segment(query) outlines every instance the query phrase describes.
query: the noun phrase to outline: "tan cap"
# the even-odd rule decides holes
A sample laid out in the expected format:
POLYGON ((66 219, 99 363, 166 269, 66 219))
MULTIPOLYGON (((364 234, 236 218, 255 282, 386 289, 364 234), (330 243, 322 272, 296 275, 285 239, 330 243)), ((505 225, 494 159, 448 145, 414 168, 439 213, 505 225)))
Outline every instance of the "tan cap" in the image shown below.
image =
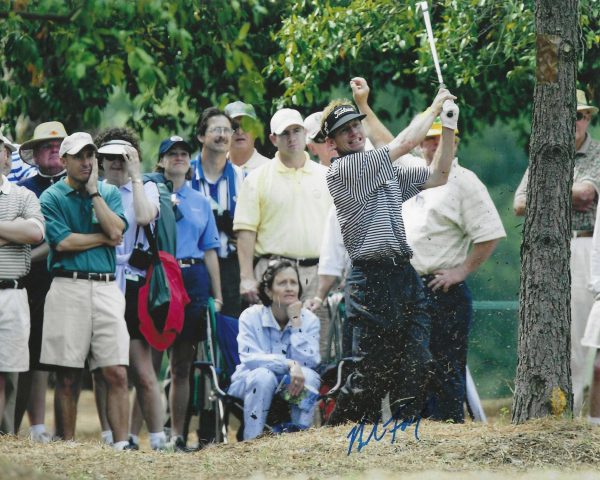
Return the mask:
POLYGON ((18 147, 14 144, 6 137, 0 132, 0 143, 3 143, 6 148, 12 153, 16 151, 18 147))
POLYGON ((33 157, 33 149, 40 143, 50 140, 61 140, 67 137, 67 133, 62 123, 57 121, 52 121, 39 124, 34 131, 33 138, 25 142, 20 146, 19 155, 23 161, 31 165, 35 164, 33 157))
POLYGON ((582 111, 587 110, 591 112, 593 116, 594 115, 598 112, 598 108, 590 105, 588 105, 585 93, 583 90, 578 89, 577 92, 577 111, 582 111))
MULTIPOLYGON (((429 137, 440 136, 442 135, 442 125, 440 117, 439 116, 435 118, 435 119, 427 133, 425 137, 429 137)), ((458 129, 455 129, 455 136, 459 133, 458 129)))

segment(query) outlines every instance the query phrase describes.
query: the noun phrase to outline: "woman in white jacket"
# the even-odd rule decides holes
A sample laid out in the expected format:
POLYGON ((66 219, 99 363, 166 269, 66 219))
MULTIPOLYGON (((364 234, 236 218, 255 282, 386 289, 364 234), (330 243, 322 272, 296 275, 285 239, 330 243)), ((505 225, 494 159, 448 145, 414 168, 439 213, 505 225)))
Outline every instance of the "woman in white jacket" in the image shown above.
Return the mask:
MULTIPOLYGON (((232 377, 229 394, 244 400, 244 440, 252 439, 262 433, 272 400, 278 386, 285 375, 289 375, 289 396, 296 399, 305 390, 318 391, 321 379, 314 369, 320 361, 319 344, 320 323, 318 318, 307 309, 303 309, 300 301, 301 287, 297 270, 292 262, 285 260, 276 260, 271 263, 265 272, 259 287, 259 296, 264 305, 254 305, 244 311, 240 317, 238 341, 238 349, 241 361, 232 377)), ((291 419, 294 424, 308 428, 313 421, 314 402, 302 402, 298 404, 291 402, 291 419)))

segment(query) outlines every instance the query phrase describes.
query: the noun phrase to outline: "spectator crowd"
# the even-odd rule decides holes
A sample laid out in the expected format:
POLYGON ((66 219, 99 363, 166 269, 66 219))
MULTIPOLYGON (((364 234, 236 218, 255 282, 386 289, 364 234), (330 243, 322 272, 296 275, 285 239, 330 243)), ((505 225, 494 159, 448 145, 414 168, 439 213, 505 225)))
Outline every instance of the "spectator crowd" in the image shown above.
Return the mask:
MULTIPOLYGON (((260 122, 252 105, 239 101, 202 111, 194 131, 201 148, 195 155, 192 143, 174 132, 160 143, 153 172, 143 172, 138 135, 128 128, 110 128, 93 137, 87 132, 70 132, 56 119, 38 124, 29 140, 19 146, 0 135, 0 409, 5 433, 17 432, 27 412, 32 442, 74 439, 83 368, 91 370, 103 441, 117 450, 138 449, 141 424, 146 422, 153 450, 186 451, 185 426, 190 398, 190 373, 200 345, 207 340, 207 305, 211 297, 218 314, 239 319, 238 350, 240 359, 228 393, 244 401, 243 438, 249 440, 262 434, 273 399, 283 391, 291 406, 291 421, 299 428, 310 428, 316 415, 314 399, 296 402, 292 399, 320 390, 322 361, 330 359, 328 294, 339 289, 345 294, 344 355, 358 357, 325 423, 376 420, 386 398, 393 414, 403 418, 424 416, 438 421, 464 422, 468 336, 474 313, 467 278, 487 260, 506 233, 484 183, 459 163, 459 100, 442 87, 427 108, 394 136, 370 109, 368 82, 358 77, 349 81, 354 101, 338 99, 304 119, 297 109, 279 108, 270 119, 268 138, 277 151, 271 160, 254 148, 260 122), (149 255, 158 235, 159 223, 166 226, 186 296, 182 327, 167 351, 171 382, 168 397, 170 432, 165 433, 165 412, 156 375, 163 356, 144 333, 138 300, 149 276, 149 255), (51 433, 45 427, 45 403, 49 372, 55 375, 55 425, 51 433), (135 400, 130 407, 129 383, 135 387, 135 400)), ((586 130, 596 110, 579 91, 573 198, 572 283, 572 362, 576 410, 581 408, 585 383, 585 349, 600 347, 600 311, 592 308, 597 293, 600 234, 595 235, 600 148, 586 130)), ((600 424, 600 386, 593 380, 590 422, 600 424)), ((527 173, 515 195, 515 213, 525 214, 527 173)), ((597 359, 594 378, 600 377, 600 363, 597 359)))

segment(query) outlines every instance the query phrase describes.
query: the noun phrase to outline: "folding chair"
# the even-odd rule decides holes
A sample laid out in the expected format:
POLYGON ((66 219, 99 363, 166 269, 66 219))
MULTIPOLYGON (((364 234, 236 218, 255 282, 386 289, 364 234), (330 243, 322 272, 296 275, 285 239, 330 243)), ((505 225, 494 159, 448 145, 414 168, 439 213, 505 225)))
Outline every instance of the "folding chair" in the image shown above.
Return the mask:
MULTIPOLYGON (((240 422, 240 429, 237 436, 238 441, 242 441, 244 401, 228 394, 227 390, 236 367, 240 362, 237 344, 238 320, 233 318, 220 315, 215 312, 213 298, 208 303, 207 312, 208 318, 207 325, 208 329, 207 340, 204 346, 204 359, 194 362, 198 375, 196 379, 195 396, 194 401, 200 413, 200 420, 199 437, 205 442, 228 443, 228 433, 230 414, 236 416, 240 422)), ((282 424, 289 420, 289 411, 287 403, 276 395, 273 399, 265 427, 270 431, 275 431, 282 424)))

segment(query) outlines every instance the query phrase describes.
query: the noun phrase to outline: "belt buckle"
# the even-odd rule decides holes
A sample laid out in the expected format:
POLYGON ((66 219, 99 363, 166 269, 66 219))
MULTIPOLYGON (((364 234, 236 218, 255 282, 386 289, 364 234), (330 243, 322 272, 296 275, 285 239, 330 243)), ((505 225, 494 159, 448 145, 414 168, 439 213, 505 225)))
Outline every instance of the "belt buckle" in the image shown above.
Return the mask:
POLYGON ((12 280, 13 282, 13 289, 17 289, 18 287, 18 280, 14 279, 12 280))
POLYGON ((396 256, 392 257, 392 263, 394 266, 398 266, 400 264, 396 263, 396 257, 394 257, 396 256))

